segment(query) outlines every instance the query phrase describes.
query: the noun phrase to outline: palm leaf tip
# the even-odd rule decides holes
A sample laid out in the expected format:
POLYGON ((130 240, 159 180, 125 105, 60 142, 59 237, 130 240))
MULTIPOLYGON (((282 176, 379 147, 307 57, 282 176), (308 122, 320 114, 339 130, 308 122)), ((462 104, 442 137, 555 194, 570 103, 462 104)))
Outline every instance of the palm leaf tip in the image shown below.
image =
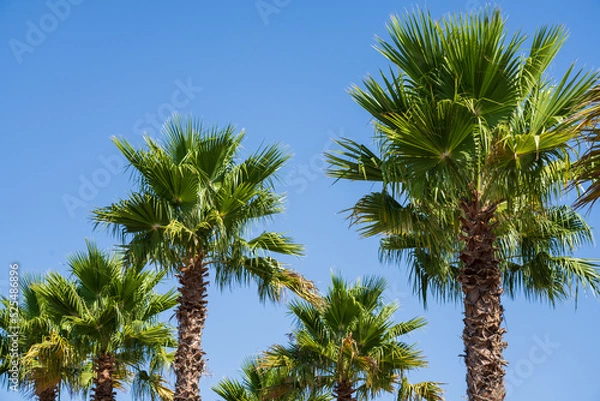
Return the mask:
POLYGON ((407 379, 403 376, 397 399, 399 401, 443 401, 444 399, 443 395, 444 391, 442 387, 443 383, 435 382, 422 382, 413 384, 409 383, 407 379))
POLYGON ((283 281, 285 286, 297 296, 313 305, 318 307, 322 306, 324 301, 313 281, 307 279, 299 273, 289 270, 284 273, 285 278, 283 281))

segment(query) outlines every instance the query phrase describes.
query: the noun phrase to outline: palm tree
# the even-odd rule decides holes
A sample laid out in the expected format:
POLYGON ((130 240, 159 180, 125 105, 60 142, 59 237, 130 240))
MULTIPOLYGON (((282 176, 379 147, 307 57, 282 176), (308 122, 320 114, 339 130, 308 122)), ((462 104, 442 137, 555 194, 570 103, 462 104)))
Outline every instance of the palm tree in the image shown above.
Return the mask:
POLYGON ((280 401, 330 401, 332 397, 328 394, 311 394, 300 387, 289 375, 285 374, 279 369, 266 369, 260 366, 260 359, 257 358, 247 361, 243 364, 242 369, 243 376, 242 381, 230 379, 224 379, 211 389, 225 401, 263 401, 273 399, 280 401))
POLYGON ((591 89, 598 81, 598 73, 575 72, 572 66, 557 83, 547 77, 546 70, 567 38, 563 27, 543 27, 533 36, 528 54, 520 50, 527 37, 519 33, 511 36, 506 33, 505 20, 498 9, 488 9, 469 15, 448 16, 437 21, 424 11, 408 14, 403 21, 394 16, 388 26, 391 42, 379 39, 379 51, 397 68, 381 74, 381 84, 373 77, 365 78, 364 89, 354 86, 350 95, 375 118, 377 152, 350 140, 339 140, 340 151, 329 155, 330 175, 338 179, 380 182, 383 188, 360 199, 351 210, 351 218, 364 236, 382 235, 381 252, 382 259, 398 262, 408 256, 415 291, 425 300, 429 291, 443 300, 462 298, 465 316, 463 337, 467 370, 467 392, 470 401, 504 400, 503 313, 500 297, 503 291, 512 296, 520 293, 553 301, 569 296, 580 283, 598 291, 600 276, 591 262, 567 256, 581 244, 592 241, 590 229, 578 214, 556 203, 570 177, 570 145, 581 129, 576 117, 591 101, 591 89))
MULTIPOLYGON (((421 353, 415 346, 404 343, 398 338, 426 325, 422 317, 394 324, 393 317, 399 306, 395 303, 385 304, 382 298, 387 283, 381 278, 368 278, 352 287, 341 278, 334 276, 323 306, 315 306, 307 302, 291 302, 290 311, 297 323, 288 345, 275 345, 267 351, 261 364, 266 368, 283 370, 281 377, 293 377, 302 389, 307 389, 309 394, 327 394, 341 401, 369 400, 382 392, 392 392, 396 391, 407 396, 424 393, 423 389, 429 388, 428 398, 419 398, 430 401, 441 400, 442 391, 437 383, 424 383, 411 387, 405 379, 406 372, 427 365, 421 353)), ((411 398, 399 398, 400 401, 407 401, 411 398)))
POLYGON ((33 290, 45 300, 49 314, 62 322, 72 334, 71 341, 72 345, 91 358, 94 372, 92 401, 115 401, 114 389, 133 375, 133 368, 142 361, 166 347, 175 347, 175 342, 171 328, 157 320, 160 314, 176 306, 176 292, 172 290, 164 294, 158 294, 154 290, 165 274, 141 270, 136 267, 125 268, 122 258, 117 256, 112 257, 98 249, 94 243, 88 242, 86 251, 77 253, 69 258, 69 265, 74 279, 66 278, 55 272, 48 273, 45 282, 32 285, 33 290))
POLYGON ((49 314, 47 304, 32 288, 43 280, 38 277, 24 277, 21 282, 18 299, 3 298, 0 313, 0 374, 13 390, 17 388, 40 401, 53 401, 57 399, 61 387, 67 387, 72 393, 79 392, 82 388, 80 372, 75 368, 81 360, 81 356, 69 341, 69 333, 59 320, 49 314), (14 350, 13 343, 19 346, 14 350))
POLYGON ((293 271, 287 269, 269 254, 302 255, 303 248, 284 235, 276 232, 265 232, 248 239, 253 224, 264 222, 283 210, 281 196, 273 192, 273 182, 278 171, 288 158, 278 146, 265 147, 241 161, 239 155, 243 133, 237 135, 233 127, 206 129, 191 119, 186 121, 176 116, 163 127, 164 141, 160 143, 146 137, 146 150, 136 150, 125 139, 114 139, 115 144, 127 159, 139 183, 139 189, 124 200, 94 211, 96 221, 111 226, 124 242, 130 258, 156 263, 166 272, 174 273, 179 281, 179 305, 176 311, 178 323, 178 345, 174 365, 176 376, 175 401, 200 401, 198 384, 204 370, 204 360, 201 339, 207 313, 207 292, 209 268, 214 270, 216 284, 222 288, 238 283, 247 284, 253 281, 257 284, 260 299, 278 300, 286 287, 304 297, 315 299, 312 284, 293 271))

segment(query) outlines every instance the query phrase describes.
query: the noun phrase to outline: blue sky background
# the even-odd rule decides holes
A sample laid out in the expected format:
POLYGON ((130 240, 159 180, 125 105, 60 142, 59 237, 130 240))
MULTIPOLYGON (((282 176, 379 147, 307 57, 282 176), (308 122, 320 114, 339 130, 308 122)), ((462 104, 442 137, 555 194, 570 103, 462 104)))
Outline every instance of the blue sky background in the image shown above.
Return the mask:
MULTIPOLYGON (((370 143, 372 131, 368 115, 345 93, 349 85, 388 65, 372 48, 375 34, 384 36, 389 15, 417 5, 428 6, 436 17, 483 6, 480 1, 368 1, 264 0, 273 8, 261 14, 255 1, 116 1, 70 0, 70 9, 49 7, 55 2, 0 0, 0 133, 2 195, 0 199, 0 292, 8 293, 8 263, 19 262, 21 273, 39 273, 54 269, 65 272, 65 255, 83 248, 85 238, 92 238, 107 249, 117 242, 106 232, 93 230, 88 212, 91 207, 106 205, 129 192, 128 174, 113 168, 123 162, 108 137, 117 134, 139 144, 143 130, 155 135, 158 122, 174 111, 192 114, 210 124, 233 124, 247 130, 246 148, 251 150, 263 143, 282 142, 294 156, 283 175, 280 190, 288 193, 288 210, 273 226, 288 232, 307 247, 307 256, 293 262, 293 267, 324 288, 333 270, 350 279, 366 274, 383 274, 390 283, 387 299, 401 302, 398 320, 424 314, 430 325, 411 337, 425 352, 431 365, 411 378, 446 382, 447 400, 463 400, 465 392, 461 339, 462 321, 460 305, 431 303, 427 312, 411 294, 403 268, 378 264, 376 239, 360 239, 339 212, 349 206, 370 187, 341 183, 335 184, 323 175, 322 151, 331 148, 331 138, 346 136, 370 143)), ((574 301, 553 308, 521 300, 505 300, 509 400, 519 401, 532 399, 594 401, 600 400, 600 385, 597 380, 599 300, 582 295, 576 309, 574 301)), ((284 305, 260 305, 252 288, 221 292, 213 287, 210 292, 208 320, 204 340, 210 374, 201 381, 204 400, 219 399, 209 388, 224 376, 236 376, 242 359, 285 339, 291 324, 284 305)), ((572 34, 551 73, 560 73, 573 61, 591 70, 600 67, 597 25, 600 3, 596 0, 497 1, 509 18, 509 27, 531 33, 542 24, 564 23, 572 34)), ((15 401, 22 397, 2 389, 0 400, 15 401)), ((590 225, 598 227, 598 210, 589 214, 590 225)), ((582 250, 579 256, 596 257, 596 248, 582 250)))

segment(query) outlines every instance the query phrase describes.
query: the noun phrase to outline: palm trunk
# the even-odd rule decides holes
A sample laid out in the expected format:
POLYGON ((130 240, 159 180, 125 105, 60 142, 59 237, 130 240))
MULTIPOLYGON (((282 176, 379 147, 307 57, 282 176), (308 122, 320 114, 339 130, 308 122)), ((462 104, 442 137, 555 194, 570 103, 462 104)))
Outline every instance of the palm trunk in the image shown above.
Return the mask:
POLYGON ((113 376, 116 366, 114 354, 106 353, 97 357, 94 361, 94 367, 95 373, 93 394, 90 401, 115 401, 116 394, 114 391, 114 380, 113 376))
POLYGON ((506 346, 502 335, 507 331, 502 327, 503 310, 500 297, 502 292, 499 262, 495 257, 494 234, 495 223, 490 223, 496 210, 496 205, 482 205, 476 192, 474 199, 461 205, 465 215, 461 220, 465 247, 459 256, 463 264, 458 280, 461 284, 464 297, 464 323, 463 340, 465 347, 465 360, 467 368, 467 393, 469 401, 503 401, 505 396, 504 369, 506 362, 503 358, 503 350, 506 346))
POLYGON ((201 257, 193 259, 190 264, 185 267, 178 276, 180 287, 179 305, 176 312, 178 323, 178 347, 175 358, 174 367, 176 378, 174 401, 200 401, 199 382, 203 372, 205 363, 201 343, 202 335, 207 314, 207 287, 209 283, 206 279, 208 275, 208 269, 201 257))
POLYGON ((343 380, 345 381, 339 381, 335 383, 334 390, 334 395, 337 401, 356 401, 353 395, 356 390, 354 390, 351 381, 343 380))
POLYGON ((39 389, 41 390, 36 389, 35 394, 36 396, 39 401, 55 401, 57 398, 57 387, 48 387, 50 388, 39 389))

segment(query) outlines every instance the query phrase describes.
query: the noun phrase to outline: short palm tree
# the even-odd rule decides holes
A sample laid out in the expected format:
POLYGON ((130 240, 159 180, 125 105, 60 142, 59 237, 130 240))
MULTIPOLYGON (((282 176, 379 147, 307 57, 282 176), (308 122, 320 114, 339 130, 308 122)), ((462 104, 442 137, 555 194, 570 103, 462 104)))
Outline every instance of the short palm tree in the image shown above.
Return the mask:
POLYGON ((379 40, 379 51, 395 66, 387 73, 381 72, 381 82, 369 76, 364 82, 365 88, 353 87, 352 97, 375 118, 377 152, 351 140, 341 140, 339 152, 330 154, 330 175, 338 179, 360 180, 382 183, 382 189, 360 199, 351 210, 351 217, 365 236, 382 235, 381 250, 383 259, 397 261, 408 256, 415 290, 425 299, 429 291, 443 299, 463 298, 465 316, 463 336, 467 369, 467 392, 470 401, 495 401, 505 399, 502 314, 501 296, 503 290, 512 296, 520 292, 552 301, 566 297, 582 283, 597 291, 600 285, 600 274, 590 262, 569 256, 581 243, 591 242, 591 231, 582 218, 569 207, 557 205, 557 201, 571 177, 571 144, 580 132, 577 115, 591 103, 592 89, 598 82, 598 74, 577 72, 572 67, 556 83, 547 76, 548 67, 565 41, 566 35, 563 27, 543 27, 532 37, 528 53, 521 51, 527 37, 521 34, 508 35, 504 18, 498 9, 487 9, 473 14, 450 16, 436 21, 425 11, 410 12, 403 21, 395 16, 387 27, 392 41, 379 40))
POLYGON ((125 243, 129 257, 158 264, 166 272, 174 272, 179 280, 179 305, 176 312, 178 323, 178 345, 174 365, 176 376, 175 401, 200 401, 199 380, 204 370, 204 360, 201 339, 207 313, 207 277, 212 267, 216 283, 222 288, 237 283, 256 282, 261 300, 280 298, 283 288, 287 288, 304 297, 314 298, 312 284, 284 266, 270 254, 301 255, 303 248, 281 233, 266 231, 250 238, 252 224, 264 222, 282 211, 282 197, 273 191, 273 182, 278 171, 288 158, 277 145, 266 147, 242 160, 240 156, 240 147, 244 134, 236 134, 233 127, 206 129, 196 121, 176 116, 163 127, 163 142, 158 142, 146 137, 146 149, 135 150, 125 139, 114 139, 115 144, 127 159, 140 187, 126 199, 94 212, 96 222, 110 225, 125 243))
POLYGON ((217 385, 212 388, 214 392, 218 395, 225 401, 262 401, 275 399, 279 401, 330 401, 332 398, 330 394, 316 394, 306 391, 291 377, 286 373, 279 369, 271 369, 260 367, 260 359, 254 358, 243 363, 242 370, 243 376, 241 381, 227 378, 220 381, 217 385))
POLYGON ((163 348, 176 346, 171 327, 158 321, 159 315, 174 307, 176 303, 176 294, 174 290, 161 295, 154 290, 165 274, 141 270, 135 267, 126 268, 121 257, 108 255, 88 241, 86 251, 77 253, 68 259, 73 279, 68 279, 55 272, 49 273, 44 282, 32 286, 33 290, 45 300, 49 313, 70 331, 72 345, 90 358, 93 364, 93 394, 91 399, 95 401, 115 401, 115 387, 128 380, 137 364, 163 348))
POLYGON ((73 393, 82 390, 80 372, 75 369, 82 357, 69 341, 70 335, 67 329, 61 325, 60 320, 49 314, 47 304, 31 287, 39 283, 43 280, 35 277, 24 277, 20 283, 19 300, 15 306, 16 299, 3 298, 0 313, 0 337, 1 341, 0 366, 0 375, 5 379, 11 377, 15 380, 7 380, 10 387, 18 389, 41 401, 52 401, 56 400, 62 387, 66 387, 73 393), (13 342, 16 338, 19 350, 13 350, 13 342))
POLYGON ((296 320, 297 326, 292 333, 290 343, 286 345, 274 345, 266 353, 260 365, 267 369, 281 369, 283 377, 292 377, 302 390, 318 395, 326 394, 339 401, 369 400, 383 392, 396 392, 407 396, 399 401, 409 401, 407 397, 422 394, 428 396, 420 399, 430 401, 441 400, 442 391, 437 383, 427 382, 411 387, 405 379, 408 372, 414 369, 426 366, 426 362, 419 349, 400 340, 400 337, 426 325, 422 317, 394 324, 393 317, 399 306, 394 303, 385 304, 382 297, 387 283, 381 278, 368 278, 351 286, 340 277, 334 276, 323 306, 315 306, 307 302, 292 302, 289 310, 296 320), (424 389, 430 390, 425 394, 424 389))

